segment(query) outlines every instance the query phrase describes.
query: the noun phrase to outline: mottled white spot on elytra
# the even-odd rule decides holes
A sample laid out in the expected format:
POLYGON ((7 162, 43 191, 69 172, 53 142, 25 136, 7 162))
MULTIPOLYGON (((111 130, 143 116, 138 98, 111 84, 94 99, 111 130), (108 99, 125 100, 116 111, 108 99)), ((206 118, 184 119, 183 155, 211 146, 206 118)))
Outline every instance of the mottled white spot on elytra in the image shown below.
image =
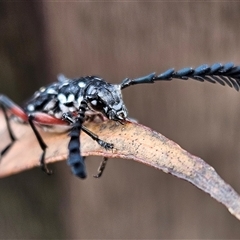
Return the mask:
POLYGON ((92 94, 94 94, 98 91, 95 89, 93 89, 91 93, 92 94))
POLYGON ((41 87, 39 90, 40 92, 44 92, 46 88, 45 87, 41 87))
POLYGON ((78 84, 80 88, 82 88, 86 86, 86 83, 82 82, 79 82, 78 84))
POLYGON ((75 98, 74 94, 69 94, 67 101, 68 102, 72 102, 76 99, 75 98))
POLYGON ((49 94, 57 94, 57 91, 52 88, 49 88, 49 90, 48 88, 46 92, 49 94))
POLYGON ((34 94, 34 97, 37 98, 40 94, 39 90, 38 92, 37 90, 34 94))
POLYGON ((45 111, 48 111, 54 108, 56 104, 56 99, 53 99, 45 105, 44 108, 45 111))
POLYGON ((64 94, 60 93, 57 98, 58 98, 58 100, 62 103, 66 103, 67 101, 66 96, 64 94))
POLYGON ((28 111, 34 111, 35 109, 34 105, 33 104, 29 104, 27 107, 28 111))

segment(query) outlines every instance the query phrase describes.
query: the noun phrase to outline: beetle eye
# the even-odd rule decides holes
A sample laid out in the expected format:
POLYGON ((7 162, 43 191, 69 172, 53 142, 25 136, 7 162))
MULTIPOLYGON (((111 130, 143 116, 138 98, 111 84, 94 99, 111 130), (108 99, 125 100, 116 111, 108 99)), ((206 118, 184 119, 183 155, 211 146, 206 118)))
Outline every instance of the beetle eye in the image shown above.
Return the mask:
POLYGON ((93 110, 100 111, 102 111, 105 105, 104 104, 104 103, 98 100, 93 100, 89 103, 91 103, 91 108, 92 106, 93 110))

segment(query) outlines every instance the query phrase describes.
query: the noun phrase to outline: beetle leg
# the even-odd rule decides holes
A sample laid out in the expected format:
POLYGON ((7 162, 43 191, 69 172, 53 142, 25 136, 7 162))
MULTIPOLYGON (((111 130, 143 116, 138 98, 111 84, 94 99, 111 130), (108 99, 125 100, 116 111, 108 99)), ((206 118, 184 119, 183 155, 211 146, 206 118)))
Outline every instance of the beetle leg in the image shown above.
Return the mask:
POLYGON ((16 137, 15 137, 11 127, 10 125, 10 121, 7 111, 9 111, 16 116, 20 118, 25 122, 27 121, 27 116, 23 109, 21 108, 11 100, 7 97, 4 95, 0 95, 0 108, 2 109, 5 119, 7 127, 8 132, 11 140, 11 143, 6 146, 0 153, 0 159, 12 146, 16 140, 16 137))
POLYGON ((83 131, 88 135, 102 147, 106 149, 107 150, 113 149, 114 145, 110 143, 106 142, 102 140, 95 134, 88 129, 84 126, 82 126, 82 131, 83 131))
POLYGON ((42 138, 40 134, 35 125, 35 123, 42 125, 67 125, 69 124, 60 119, 58 119, 49 115, 45 113, 39 112, 35 112, 33 113, 29 113, 28 116, 28 121, 34 133, 43 152, 42 153, 39 162, 40 162, 40 166, 43 171, 49 175, 53 174, 52 173, 52 170, 49 170, 45 162, 45 157, 47 145, 46 144, 42 138))

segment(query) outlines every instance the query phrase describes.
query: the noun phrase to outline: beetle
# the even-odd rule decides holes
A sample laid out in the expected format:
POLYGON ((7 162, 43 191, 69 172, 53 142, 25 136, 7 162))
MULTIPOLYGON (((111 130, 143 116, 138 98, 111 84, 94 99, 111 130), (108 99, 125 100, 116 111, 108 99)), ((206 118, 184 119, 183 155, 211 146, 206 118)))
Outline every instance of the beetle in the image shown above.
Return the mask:
MULTIPOLYGON (((68 131, 70 138, 68 149, 69 152, 67 161, 71 168, 73 174, 83 179, 87 177, 86 172, 84 158, 81 154, 80 149, 80 141, 79 137, 82 130, 87 134, 102 147, 108 150, 113 149, 114 145, 104 141, 84 126, 84 121, 94 121, 99 118, 102 121, 109 119, 123 124, 128 117, 127 109, 123 101, 121 90, 126 88, 132 85, 153 83, 159 81, 177 79, 186 80, 191 79, 199 81, 207 81, 213 83, 218 83, 232 87, 239 91, 240 85, 240 66, 236 66, 230 62, 225 64, 216 63, 210 66, 204 64, 194 69, 189 67, 176 71, 172 68, 158 75, 152 73, 142 77, 133 79, 127 78, 123 80, 120 84, 113 84, 106 82, 103 78, 96 76, 87 76, 74 79, 69 79, 62 75, 58 75, 58 81, 39 89, 26 103, 22 108, 16 104, 5 95, 0 94, 0 108, 2 109, 11 141, 1 152, 0 158, 5 155, 14 143, 16 139, 10 125, 10 118, 13 116, 16 121, 30 125, 42 150, 40 158, 40 165, 42 170, 48 174, 52 174, 52 170, 49 170, 45 162, 45 155, 47 146, 41 136, 36 126, 41 127, 44 131, 59 132, 68 131)), ((107 162, 107 158, 104 158, 95 177, 99 178, 102 174, 107 162)))

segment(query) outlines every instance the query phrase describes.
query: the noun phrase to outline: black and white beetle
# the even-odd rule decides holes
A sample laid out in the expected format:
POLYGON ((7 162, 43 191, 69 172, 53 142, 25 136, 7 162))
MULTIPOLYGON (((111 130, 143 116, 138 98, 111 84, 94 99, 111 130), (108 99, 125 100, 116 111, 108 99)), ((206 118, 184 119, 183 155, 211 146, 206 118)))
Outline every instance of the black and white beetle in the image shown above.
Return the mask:
MULTIPOLYGON (((125 78, 120 85, 110 84, 100 77, 92 76, 81 77, 76 79, 68 79, 61 75, 58 77, 58 81, 45 87, 40 88, 26 104, 23 109, 21 108, 4 95, 0 95, 0 106, 3 111, 6 121, 8 131, 12 142, 2 150, 0 158, 7 152, 16 140, 9 122, 10 117, 13 116, 21 123, 28 123, 31 127, 43 152, 40 158, 40 166, 45 173, 51 174, 45 163, 45 155, 47 147, 37 129, 35 124, 41 127, 45 130, 54 132, 59 131, 70 131, 69 135, 70 139, 68 147, 69 153, 68 162, 74 175, 76 175, 81 178, 86 178, 86 173, 84 159, 81 155, 80 150, 80 142, 79 137, 81 130, 87 134, 101 146, 107 150, 113 149, 113 145, 102 140, 83 125, 84 121, 88 120, 92 121, 97 117, 103 120, 107 118, 123 124, 127 117, 127 110, 122 98, 121 90, 132 85, 147 83, 154 83, 154 81, 171 80, 174 78, 179 79, 186 80, 190 78, 195 80, 202 81, 206 80, 212 83, 218 83, 232 87, 239 91, 240 85, 240 66, 236 66, 232 63, 228 63, 223 65, 216 63, 209 67, 208 65, 202 65, 196 68, 185 68, 175 72, 174 69, 170 69, 159 75, 152 73, 146 76, 134 79, 125 78)), ((105 157, 98 170, 98 174, 95 177, 101 176, 106 164, 107 159, 105 157)))

